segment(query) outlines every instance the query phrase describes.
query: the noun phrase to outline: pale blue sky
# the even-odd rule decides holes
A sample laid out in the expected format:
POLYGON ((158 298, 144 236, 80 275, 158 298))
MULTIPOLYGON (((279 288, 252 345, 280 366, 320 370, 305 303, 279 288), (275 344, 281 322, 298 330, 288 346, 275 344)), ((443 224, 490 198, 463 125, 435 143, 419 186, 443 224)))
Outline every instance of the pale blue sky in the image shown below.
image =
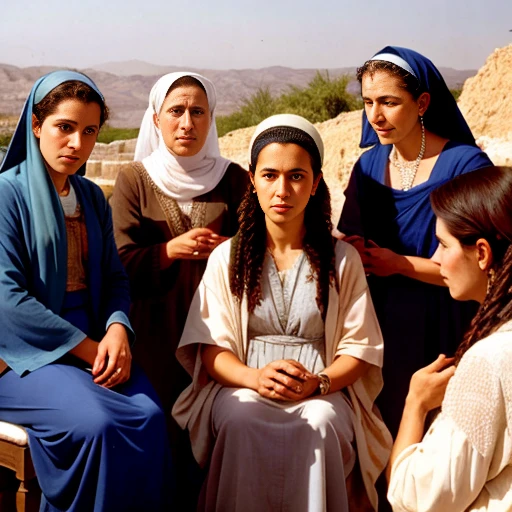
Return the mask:
POLYGON ((3 0, 0 10, 0 62, 19 66, 50 65, 83 68, 108 62, 138 59, 156 64, 186 67, 225 69, 256 68, 279 65, 301 68, 329 68, 359 65, 385 45, 390 44, 410 47, 429 57, 439 66, 448 66, 460 69, 479 68, 494 49, 512 43, 512 0, 361 0, 258 0, 249 2, 242 0, 63 0, 3 0))

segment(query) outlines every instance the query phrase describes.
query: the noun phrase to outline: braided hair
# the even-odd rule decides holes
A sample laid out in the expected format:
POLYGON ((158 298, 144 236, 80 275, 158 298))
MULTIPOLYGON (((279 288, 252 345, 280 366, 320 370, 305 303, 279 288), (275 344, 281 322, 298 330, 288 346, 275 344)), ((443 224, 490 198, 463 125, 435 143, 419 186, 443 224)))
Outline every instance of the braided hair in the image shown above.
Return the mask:
MULTIPOLYGON (((233 240, 230 263, 230 288, 234 296, 241 300, 245 293, 250 313, 261 303, 261 274, 267 246, 267 235, 265 217, 252 186, 250 184, 238 209, 239 221, 239 231, 233 240)), ((334 240, 331 234, 332 230, 330 196, 328 188, 322 177, 314 194, 306 206, 304 219, 305 233, 303 240, 303 248, 310 263, 317 283, 316 302, 324 319, 328 302, 329 287, 332 282, 337 287, 335 264, 334 240)), ((310 155, 314 178, 321 174, 321 158, 319 150, 313 138, 302 130, 291 126, 275 126, 265 130, 257 136, 252 145, 249 171, 253 177, 260 151, 266 146, 272 143, 288 144, 293 143, 305 149, 310 155)))

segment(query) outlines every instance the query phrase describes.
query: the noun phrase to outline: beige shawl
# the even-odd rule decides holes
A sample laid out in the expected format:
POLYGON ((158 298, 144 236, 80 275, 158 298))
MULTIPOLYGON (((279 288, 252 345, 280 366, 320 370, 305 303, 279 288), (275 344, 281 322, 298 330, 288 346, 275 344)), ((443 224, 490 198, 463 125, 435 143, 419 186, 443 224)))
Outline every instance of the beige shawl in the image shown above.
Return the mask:
MULTIPOLYGON (((372 506, 376 509, 377 495, 374 485, 377 478, 387 463, 392 443, 392 439, 380 416, 374 402, 382 387, 383 340, 371 299, 362 265, 358 254, 352 246, 341 241, 336 244, 336 266, 340 292, 331 286, 325 325, 326 353, 326 364, 330 365, 337 356, 344 354, 363 360, 371 364, 367 373, 347 389, 355 413, 356 421, 354 426, 359 465, 365 489, 372 506)), ((179 397, 173 409, 173 416, 181 427, 189 429, 194 455, 201 467, 207 464, 214 440, 211 425, 211 412, 214 400, 221 386, 210 378, 201 360, 201 344, 214 344, 230 350, 242 361, 246 361, 248 313, 245 301, 241 303, 234 298, 229 287, 229 264, 231 241, 220 245, 210 256, 205 273, 192 302, 176 357, 193 378, 193 382, 179 397)))

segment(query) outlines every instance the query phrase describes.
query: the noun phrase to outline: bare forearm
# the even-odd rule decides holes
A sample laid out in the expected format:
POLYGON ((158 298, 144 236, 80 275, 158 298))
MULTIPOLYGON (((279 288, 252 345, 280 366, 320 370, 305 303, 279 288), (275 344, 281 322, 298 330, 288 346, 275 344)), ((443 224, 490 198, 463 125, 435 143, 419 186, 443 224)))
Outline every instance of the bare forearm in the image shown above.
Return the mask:
POLYGON ((427 411, 419 404, 408 396, 404 409, 398 433, 394 444, 392 450, 386 473, 388 481, 390 477, 393 464, 403 450, 414 444, 418 443, 422 440, 423 436, 427 411))
POLYGON ((429 259, 415 256, 400 256, 397 271, 398 273, 410 278, 418 280, 426 283, 441 286, 446 286, 446 285, 440 274, 440 270, 439 265, 436 264, 429 259))
POLYGON ((75 356, 93 366, 97 353, 98 347, 98 343, 87 336, 84 340, 72 349, 71 349, 69 353, 75 356))
POLYGON ((369 363, 347 355, 341 355, 329 366, 322 372, 328 375, 331 380, 331 385, 330 392, 338 391, 352 384, 366 373, 370 367, 369 363))
POLYGON ((228 387, 240 387, 258 390, 258 370, 250 368, 241 362, 236 355, 228 350, 216 346, 206 345, 202 349, 202 360, 210 376, 222 385, 228 387))

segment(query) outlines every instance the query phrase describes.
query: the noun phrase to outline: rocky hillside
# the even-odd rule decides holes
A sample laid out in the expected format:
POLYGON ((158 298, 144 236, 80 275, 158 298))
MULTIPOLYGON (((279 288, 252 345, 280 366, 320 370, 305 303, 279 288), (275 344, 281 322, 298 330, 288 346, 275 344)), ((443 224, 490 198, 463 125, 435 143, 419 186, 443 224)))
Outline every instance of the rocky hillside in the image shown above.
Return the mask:
POLYGON ((512 44, 506 47, 495 50, 488 58, 485 64, 474 77, 468 79, 465 84, 459 100, 459 106, 472 129, 480 146, 486 150, 496 165, 512 165, 512 44))

